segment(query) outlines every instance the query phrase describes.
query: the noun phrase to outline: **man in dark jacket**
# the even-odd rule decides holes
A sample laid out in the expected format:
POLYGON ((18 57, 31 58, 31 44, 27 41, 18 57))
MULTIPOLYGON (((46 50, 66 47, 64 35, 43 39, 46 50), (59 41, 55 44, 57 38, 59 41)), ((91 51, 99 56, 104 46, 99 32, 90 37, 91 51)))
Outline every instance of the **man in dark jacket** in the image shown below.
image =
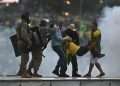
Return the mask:
MULTIPOLYGON (((77 45, 79 45, 80 44, 79 39, 79 34, 76 29, 74 24, 70 24, 70 25, 66 31, 64 32, 64 36, 68 36, 72 38, 72 41, 77 45)), ((72 76, 75 77, 81 77, 80 73, 79 75, 78 72, 78 67, 77 58, 75 54, 74 57, 70 57, 71 59, 72 67, 72 76)), ((69 58, 69 57, 68 57, 68 58, 69 58)))

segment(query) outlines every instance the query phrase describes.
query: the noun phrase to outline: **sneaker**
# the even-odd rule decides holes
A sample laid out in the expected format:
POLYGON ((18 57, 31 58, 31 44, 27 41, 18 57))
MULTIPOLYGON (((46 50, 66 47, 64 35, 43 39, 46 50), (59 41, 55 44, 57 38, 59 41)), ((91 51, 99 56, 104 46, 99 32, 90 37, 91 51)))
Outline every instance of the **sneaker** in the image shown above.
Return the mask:
POLYGON ((91 74, 87 74, 85 75, 83 76, 85 77, 91 77, 91 74))
POLYGON ((72 76, 73 77, 81 77, 81 75, 77 73, 73 73, 72 76))
POLYGON ((105 76, 105 73, 104 72, 102 73, 95 77, 100 77, 105 76))
POLYGON ((58 76, 59 76, 59 72, 55 70, 52 72, 52 73, 58 76))
POLYGON ((60 74, 59 77, 69 77, 69 74, 68 76, 65 72, 65 74, 60 74))

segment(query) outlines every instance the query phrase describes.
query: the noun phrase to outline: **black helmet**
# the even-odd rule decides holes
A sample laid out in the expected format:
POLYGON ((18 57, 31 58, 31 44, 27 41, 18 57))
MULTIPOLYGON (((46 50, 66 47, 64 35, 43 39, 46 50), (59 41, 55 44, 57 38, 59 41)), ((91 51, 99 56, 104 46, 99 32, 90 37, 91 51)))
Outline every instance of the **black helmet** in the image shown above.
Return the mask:
POLYGON ((40 21, 40 26, 47 26, 50 21, 48 20, 50 19, 45 18, 40 21))

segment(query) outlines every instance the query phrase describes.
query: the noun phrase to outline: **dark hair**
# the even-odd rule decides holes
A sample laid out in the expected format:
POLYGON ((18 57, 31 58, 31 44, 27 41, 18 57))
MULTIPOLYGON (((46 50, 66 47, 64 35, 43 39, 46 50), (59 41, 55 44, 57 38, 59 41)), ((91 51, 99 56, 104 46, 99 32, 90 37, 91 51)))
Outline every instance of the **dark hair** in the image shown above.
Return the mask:
POLYGON ((29 17, 29 12, 24 12, 21 16, 22 19, 25 19, 29 17))
POLYGON ((97 27, 98 26, 97 21, 93 21, 95 22, 91 23, 97 27))
POLYGON ((29 17, 29 12, 25 12, 21 15, 21 19, 26 21, 28 24, 30 22, 29 17))

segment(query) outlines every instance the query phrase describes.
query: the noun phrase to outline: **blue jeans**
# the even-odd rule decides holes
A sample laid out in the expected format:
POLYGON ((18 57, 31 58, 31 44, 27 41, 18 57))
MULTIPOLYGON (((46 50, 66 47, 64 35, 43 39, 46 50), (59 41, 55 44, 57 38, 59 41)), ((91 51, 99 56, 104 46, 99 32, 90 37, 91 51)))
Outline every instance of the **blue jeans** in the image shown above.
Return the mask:
POLYGON ((52 46, 53 50, 58 54, 59 58, 59 59, 55 68, 55 71, 59 72, 60 69, 60 74, 65 74, 65 73, 67 69, 67 63, 64 51, 62 47, 60 46, 52 46))

